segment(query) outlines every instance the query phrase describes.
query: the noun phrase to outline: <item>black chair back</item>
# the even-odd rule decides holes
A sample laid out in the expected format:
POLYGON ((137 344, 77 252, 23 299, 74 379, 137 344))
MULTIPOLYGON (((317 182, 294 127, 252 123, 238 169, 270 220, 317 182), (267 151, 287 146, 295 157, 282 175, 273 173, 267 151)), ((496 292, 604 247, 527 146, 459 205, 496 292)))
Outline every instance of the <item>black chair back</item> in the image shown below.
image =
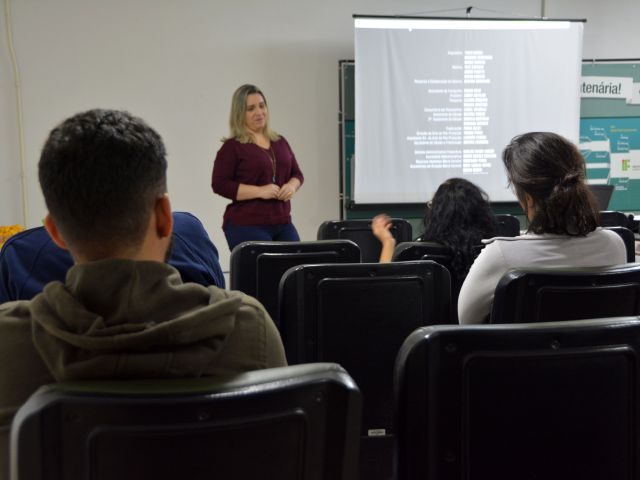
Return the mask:
POLYGON ((457 302, 462 281, 456 277, 455 273, 452 268, 452 253, 449 248, 439 243, 433 242, 413 241, 415 242, 404 242, 396 245, 392 259, 392 262, 397 262, 421 260, 431 260, 444 266, 449 273, 451 284, 451 319, 452 323, 457 323, 457 302))
POLYGON ((278 285, 283 274, 291 267, 303 264, 318 263, 351 263, 360 261, 360 249, 354 242, 347 240, 326 240, 324 241, 286 242, 252 241, 242 243, 236 246, 231 253, 230 262, 230 290, 239 290, 258 299, 264 306, 275 322, 278 324, 278 285))
POLYGON ((450 322, 450 300, 449 273, 443 266, 431 261, 417 261, 400 263, 370 264, 304 265, 293 268, 283 276, 280 287, 280 315, 284 337, 285 349, 289 363, 333 361, 342 365, 353 377, 363 392, 364 401, 362 435, 361 478, 369 480, 386 479, 390 477, 393 451, 392 398, 393 366, 396 354, 406 336, 419 326, 450 322))
MULTIPOLYGON (((362 263, 378 262, 381 250, 381 245, 379 241, 373 234, 371 230, 371 220, 366 220, 354 220, 326 221, 321 224, 318 230, 317 235, 318 240, 339 239, 346 239, 354 241, 360 248, 362 256, 362 263)), ((410 223, 403 219, 391 219, 391 232, 397 243, 411 241, 412 237, 412 227, 410 223)))
POLYGON ((414 242, 404 242, 396 245, 392 259, 393 262, 408 261, 422 260, 427 256, 451 257, 451 252, 449 248, 441 244, 434 242, 412 241, 414 242))
POLYGON ((398 432, 398 480, 487 479, 496 480, 537 479, 626 480, 637 478, 639 473, 640 393, 640 319, 630 318, 516 325, 442 326, 420 328, 406 340, 398 356, 395 373, 395 391, 398 432))
POLYGON ((566 269, 555 268, 533 269, 514 269, 504 275, 496 287, 490 320, 491 323, 522 323, 569 320, 634 315, 640 314, 640 264, 626 264, 612 267, 590 267, 566 269))
POLYGON ((599 225, 605 227, 623 227, 630 228, 630 221, 626 214, 618 211, 600 211, 600 220, 599 225))
POLYGON ((61 383, 49 386, 35 393, 16 415, 11 432, 11 467, 13 480, 73 479, 77 480, 202 479, 209 478, 350 480, 357 477, 357 467, 361 401, 359 390, 347 373, 338 365, 316 364, 255 371, 230 377, 147 381, 142 380, 61 383))
POLYGON ((495 216, 498 226, 498 236, 509 237, 515 237, 520 235, 520 223, 517 217, 513 215, 505 214, 499 214, 495 216))

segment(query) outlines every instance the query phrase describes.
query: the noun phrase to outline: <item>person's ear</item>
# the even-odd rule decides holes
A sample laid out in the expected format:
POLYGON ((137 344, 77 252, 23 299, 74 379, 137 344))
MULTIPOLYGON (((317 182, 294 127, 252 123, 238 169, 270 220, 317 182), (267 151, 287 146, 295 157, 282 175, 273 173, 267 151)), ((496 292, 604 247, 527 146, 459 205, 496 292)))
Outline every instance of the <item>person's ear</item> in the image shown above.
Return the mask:
POLYGON ((535 213, 535 202, 532 196, 527 193, 524 193, 524 199, 519 202, 528 220, 531 221, 533 220, 535 213))
POLYGON ((172 235, 173 221, 171 206, 168 194, 165 193, 164 195, 156 199, 155 207, 156 227, 157 234, 160 238, 169 237, 172 235))
POLYGON ((69 250, 65 241, 62 237, 53 219, 50 214, 47 214, 44 220, 44 226, 54 243, 59 247, 65 250, 69 250))
POLYGON ((528 211, 534 211, 535 209, 535 203, 533 197, 527 193, 525 193, 525 199, 527 210, 528 211))

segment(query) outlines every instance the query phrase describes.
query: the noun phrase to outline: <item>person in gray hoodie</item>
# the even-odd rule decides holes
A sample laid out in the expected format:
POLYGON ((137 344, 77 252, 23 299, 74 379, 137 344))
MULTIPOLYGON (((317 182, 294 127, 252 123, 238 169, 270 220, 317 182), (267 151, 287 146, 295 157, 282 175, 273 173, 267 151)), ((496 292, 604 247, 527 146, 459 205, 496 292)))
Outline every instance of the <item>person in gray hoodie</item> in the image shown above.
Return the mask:
POLYGON ((52 130, 43 148, 38 166, 40 183, 48 210, 44 223, 54 242, 71 253, 75 264, 68 272, 65 283, 57 281, 47 284, 42 292, 30 300, 5 303, 0 308, 0 479, 8 477, 8 438, 11 421, 16 411, 37 388, 50 382, 87 379, 197 377, 232 373, 287 365, 282 342, 274 323, 258 301, 241 293, 190 283, 183 283, 177 270, 165 262, 169 254, 173 219, 166 187, 166 153, 161 137, 141 119, 122 111, 92 110, 71 117, 52 130))

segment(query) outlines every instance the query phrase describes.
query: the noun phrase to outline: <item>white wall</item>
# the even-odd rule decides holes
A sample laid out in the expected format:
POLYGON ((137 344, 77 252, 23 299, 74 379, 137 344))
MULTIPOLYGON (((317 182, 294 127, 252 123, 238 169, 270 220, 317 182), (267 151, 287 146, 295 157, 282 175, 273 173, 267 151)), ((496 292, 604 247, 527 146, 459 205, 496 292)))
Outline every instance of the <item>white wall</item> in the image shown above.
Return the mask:
POLYGON ((584 59, 640 58, 640 0, 614 0, 607 2, 603 2, 595 0, 547 0, 547 9, 546 16, 556 18, 583 18, 587 19, 584 32, 583 55, 584 59))
MULTIPOLYGON (((210 173, 219 138, 226 134, 231 92, 241 83, 258 83, 270 101, 272 125, 289 139, 307 180, 293 202, 293 219, 303 239, 314 239, 317 227, 323 220, 338 218, 338 59, 353 58, 352 14, 409 14, 451 9, 448 1, 368 0, 227 0, 55 0, 16 0, 12 2, 15 45, 22 76, 28 193, 28 226, 38 225, 46 212, 37 181, 37 160, 42 143, 51 127, 74 112, 94 107, 126 109, 144 118, 163 135, 169 152, 169 188, 175 210, 189 210, 201 218, 220 251, 223 268, 228 266, 228 251, 220 226, 226 201, 210 192, 210 173)), ((639 29, 631 22, 640 17, 640 3, 636 0, 614 0, 606 4, 582 0, 547 0, 547 16, 587 18, 584 57, 638 57, 639 29)), ((0 41, 0 225, 22 222, 15 99, 2 12, 2 37, 0 41)), ((540 14, 540 0, 490 0, 476 6, 475 16, 502 16, 507 13, 532 17, 540 14)), ((457 16, 465 13, 460 8, 446 13, 457 16)))
POLYGON ((0 9, 0 104, 0 225, 11 225, 23 222, 20 180, 19 145, 18 138, 15 87, 5 29, 4 9, 0 9))

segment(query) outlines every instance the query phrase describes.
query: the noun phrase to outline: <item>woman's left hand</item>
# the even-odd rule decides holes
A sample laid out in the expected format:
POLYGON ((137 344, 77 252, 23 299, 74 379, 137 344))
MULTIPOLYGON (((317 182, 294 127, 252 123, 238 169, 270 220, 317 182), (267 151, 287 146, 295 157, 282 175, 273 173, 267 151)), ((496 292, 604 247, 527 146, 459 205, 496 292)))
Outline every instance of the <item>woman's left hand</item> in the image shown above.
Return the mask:
POLYGON ((292 185, 292 182, 288 182, 286 183, 280 187, 280 190, 278 194, 277 199, 283 201, 289 201, 296 192, 296 186, 292 185))

